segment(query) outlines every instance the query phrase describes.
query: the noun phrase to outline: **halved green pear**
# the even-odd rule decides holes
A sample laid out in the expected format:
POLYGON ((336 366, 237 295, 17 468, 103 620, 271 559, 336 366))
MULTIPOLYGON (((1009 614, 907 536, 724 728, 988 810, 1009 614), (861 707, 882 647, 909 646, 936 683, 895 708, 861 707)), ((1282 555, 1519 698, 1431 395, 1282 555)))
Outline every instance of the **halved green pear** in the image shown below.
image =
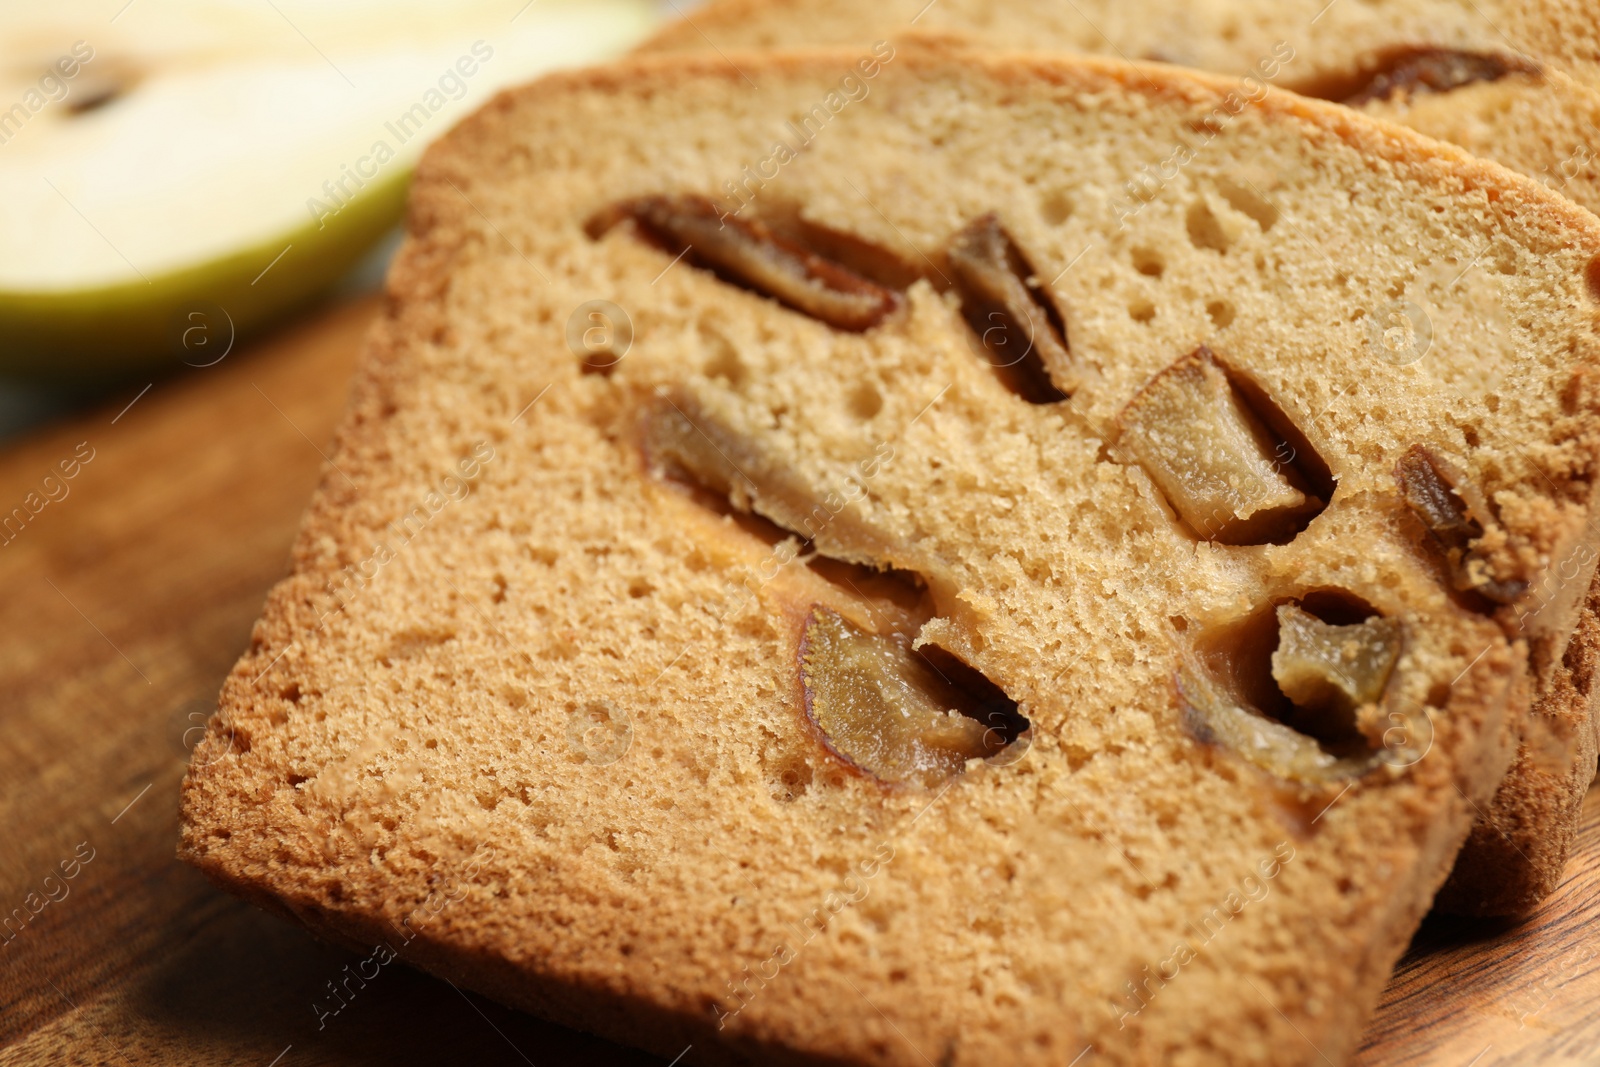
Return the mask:
POLYGON ((642 0, 469 0, 461 3, 283 0, 267 5, 227 5, 186 0, 137 0, 111 19, 104 4, 72 1, 0 10, 0 373, 69 377, 196 358, 182 343, 193 312, 202 311, 207 329, 229 336, 262 326, 339 278, 400 218, 409 173, 424 147, 494 91, 554 68, 603 59, 639 40, 655 22, 654 6, 642 0))

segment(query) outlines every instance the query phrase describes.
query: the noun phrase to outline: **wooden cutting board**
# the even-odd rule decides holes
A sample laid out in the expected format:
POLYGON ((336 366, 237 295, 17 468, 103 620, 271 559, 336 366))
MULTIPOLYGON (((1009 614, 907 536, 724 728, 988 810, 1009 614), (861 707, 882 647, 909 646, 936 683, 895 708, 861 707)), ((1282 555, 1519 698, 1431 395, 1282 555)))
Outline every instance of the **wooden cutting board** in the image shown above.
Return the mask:
MULTIPOLYGON (((271 583, 282 574, 300 513, 315 483, 375 299, 335 307, 206 369, 188 368, 89 416, 45 430, 0 453, 0 515, 29 502, 42 508, 0 551, 0 910, 23 908, 28 923, 0 934, 0 1064, 329 1065, 438 1063, 649 1064, 653 1059, 539 1022, 416 972, 389 968, 320 1031, 314 1005, 352 957, 226 896, 175 860, 178 788, 186 757, 271 583)), ((1580 851, 1565 885, 1538 915, 1518 925, 1429 920, 1391 984, 1358 1062, 1365 1066, 1600 1063, 1600 791, 1590 794, 1580 851)))

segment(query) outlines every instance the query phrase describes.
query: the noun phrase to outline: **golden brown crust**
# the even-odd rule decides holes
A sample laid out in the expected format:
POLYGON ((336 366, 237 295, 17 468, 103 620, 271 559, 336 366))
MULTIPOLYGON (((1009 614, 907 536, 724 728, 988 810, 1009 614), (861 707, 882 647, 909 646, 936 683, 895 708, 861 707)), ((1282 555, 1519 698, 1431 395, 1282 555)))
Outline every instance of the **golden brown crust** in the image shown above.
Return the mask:
MULTIPOLYGON (((665 186, 703 191, 769 146, 772 117, 824 97, 857 54, 818 55, 645 62, 560 77, 499 97, 428 153, 413 193, 410 227, 332 462, 296 546, 293 574, 275 589, 185 781, 183 856, 227 887, 286 909, 319 933, 362 942, 393 936, 403 957, 560 1021, 699 1062, 814 1060, 1068 1063, 1091 1042, 1106 1062, 1318 1062, 1347 1056, 1387 974, 1510 756, 1505 721, 1522 713, 1525 648, 1447 594, 1400 531, 1390 452, 1369 427, 1404 418, 1472 422, 1474 471, 1506 501, 1510 552, 1576 538, 1588 515, 1585 448, 1547 485, 1504 439, 1553 441, 1557 394, 1583 352, 1572 267, 1600 254, 1600 226, 1570 206, 1458 151, 1314 103, 1268 95, 1182 182, 1214 183, 1229 162, 1303 144, 1319 163, 1283 162, 1315 187, 1432 198, 1446 231, 1404 224, 1425 246, 1457 256, 1490 225, 1520 271, 1493 284, 1551 293, 1558 322, 1532 344, 1537 369, 1507 382, 1504 414, 1490 419, 1453 392, 1388 388, 1411 371, 1373 367, 1380 389, 1359 408, 1334 407, 1306 433, 1339 473, 1341 497, 1292 544, 1215 548, 1181 535, 1144 474, 1095 434, 1208 314, 1183 288, 1271 248, 1297 282, 1288 298, 1252 267, 1228 278, 1237 314, 1219 349, 1284 397, 1330 398, 1327 344, 1361 351, 1364 327, 1302 344, 1276 328, 1347 266, 1353 287, 1385 230, 1315 252, 1289 229, 1320 197, 1273 185, 1286 225, 1272 235, 1217 200, 1235 254, 1172 248, 1154 321, 1089 313, 1126 306, 1151 276, 1127 263, 1128 244, 1183 239, 1186 209, 1210 184, 1146 204, 1121 237, 1113 218, 1092 223, 1107 250, 1059 277, 1073 353, 1092 374, 1068 417, 1009 395, 975 355, 947 298, 919 281, 902 320, 876 334, 842 337, 616 232, 592 242, 581 225, 610 202, 665 186), (830 485, 884 439, 898 457, 851 513, 955 591, 928 634, 1018 698, 1036 731, 1025 761, 970 769, 939 797, 847 776, 801 728, 793 608, 841 592, 805 567, 744 585, 772 547, 646 476, 630 431, 635 402, 676 384, 785 461, 804 485, 830 485), (1271 600, 1348 587, 1409 628, 1396 688, 1433 726, 1419 759, 1337 789, 1285 789, 1233 754, 1186 738, 1171 677, 1190 638, 1271 600), (565 340, 569 314, 597 294, 633 310, 636 350, 609 376, 584 373, 565 340), (574 742, 570 729, 596 700, 629 712, 624 755, 574 742), (392 529, 472 454, 471 492, 441 502, 402 542, 392 529), (1195 939, 1178 977, 1151 980, 1182 939, 1195 939)), ((1081 191, 1116 189, 1082 168, 1092 145, 1140 157, 1227 93, 1225 82, 1021 55, 982 61, 906 51, 843 121, 784 169, 785 189, 844 230, 926 255, 986 196, 1010 206, 1009 228, 1040 272, 1059 273, 1082 245, 1024 211, 1030 174, 1081 174, 1081 191), (916 152, 903 197, 886 195, 895 138, 961 113, 959 103, 987 121, 916 152), (973 192, 961 177, 975 159, 1006 160, 973 192), (1008 126, 998 100, 1034 113, 1008 126), (998 126, 1006 152, 977 150, 998 126)), ((1323 236, 1355 231, 1359 205, 1323 236)))
POLYGON ((1296 65, 1284 75, 1282 86, 1296 91, 1346 84, 1408 50, 1435 48, 1535 62, 1593 82, 1600 73, 1600 23, 1584 0, 1485 0, 1465 6, 1445 0, 1384 0, 1348 10, 1330 4, 1313 19, 1299 8, 1269 0, 1233 0, 1176 5, 1169 0, 1079 0, 1071 5, 947 0, 929 7, 918 0, 884 0, 869 11, 843 0, 774 3, 770 0, 711 0, 686 17, 671 21, 640 48, 646 52, 736 50, 822 45, 859 46, 873 33, 898 36, 913 33, 978 39, 987 48, 1029 47, 1108 55, 1138 61, 1155 61, 1242 76, 1279 41, 1296 49, 1296 65))

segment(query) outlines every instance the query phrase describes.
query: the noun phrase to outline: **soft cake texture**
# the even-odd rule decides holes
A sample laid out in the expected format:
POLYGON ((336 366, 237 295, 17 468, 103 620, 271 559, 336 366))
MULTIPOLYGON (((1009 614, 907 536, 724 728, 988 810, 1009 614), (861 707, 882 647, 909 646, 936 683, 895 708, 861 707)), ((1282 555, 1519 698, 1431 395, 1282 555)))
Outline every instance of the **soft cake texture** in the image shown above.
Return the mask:
MULTIPOLYGON (((1002 48, 1051 48, 1196 66, 1238 79, 1234 91, 1253 92, 1262 82, 1338 101, 1407 49, 1429 46, 1486 54, 1538 68, 1441 92, 1401 92, 1359 104, 1363 111, 1453 143, 1531 177, 1592 211, 1600 211, 1600 66, 1600 8, 1556 0, 1461 3, 1450 0, 1394 0, 1329 4, 1324 0, 1237 0, 1175 4, 1168 0, 939 0, 899 0, 865 5, 847 0, 716 0, 660 32, 643 50, 668 51, 832 44, 855 46, 909 29, 957 42, 1002 48)), ((1563 562, 1559 595, 1540 598, 1546 637, 1531 648, 1535 716, 1520 755, 1465 846, 1458 868, 1437 902, 1442 909, 1480 916, 1528 912, 1560 884, 1585 793, 1595 775, 1600 716, 1554 679, 1600 556, 1599 535, 1563 562)))
POLYGON ((323 486, 184 782, 182 855, 224 886, 352 945, 402 938, 409 961, 560 1022, 692 1062, 1068 1063, 1092 1045, 1096 1062, 1278 1064, 1343 1060, 1473 821, 1504 773, 1527 699, 1527 646, 1449 585, 1394 480, 1399 458, 1418 443, 1448 456, 1496 511, 1476 557, 1498 580, 1539 584, 1587 536, 1596 456, 1600 225, 1562 199, 1453 148, 1285 93, 1227 113, 1228 83, 1165 68, 1021 55, 982 58, 883 46, 859 51, 650 60, 545 81, 500 97, 430 150, 416 178, 408 234, 323 486), (812 560, 744 507, 796 529, 796 500, 815 501, 807 531, 821 556, 917 573, 931 619, 917 632, 1003 689, 1032 724, 1026 739, 935 787, 885 785, 839 758, 806 717, 800 684, 802 627, 820 605, 869 630, 905 607, 879 597, 868 569, 812 560), (1366 774, 1316 785, 1284 781, 1210 736, 1179 687, 1201 661, 1244 672, 1267 649, 1246 632, 1278 603, 1324 599, 1394 619, 1403 635, 1366 774), (1216 545, 1181 523, 1117 429, 1119 413, 1153 377, 1203 344, 1291 422, 1336 486, 1325 509, 1281 543, 1216 545), (722 195, 819 106, 828 122, 751 194, 738 219, 796 214, 915 269, 900 310, 864 332, 840 331, 680 259, 629 224, 591 225, 619 203, 653 195, 722 195), (1030 404, 1002 382, 947 283, 950 234, 995 210, 1063 324, 1073 366, 1049 368, 1071 400, 1030 404), (648 446, 669 403, 750 473, 731 494, 680 484, 648 446), (1374 316, 1399 299, 1427 309, 1433 345, 1421 359, 1393 360, 1374 316), (1213 132, 1154 198, 1124 211, 1125 178, 1201 130, 1213 132))

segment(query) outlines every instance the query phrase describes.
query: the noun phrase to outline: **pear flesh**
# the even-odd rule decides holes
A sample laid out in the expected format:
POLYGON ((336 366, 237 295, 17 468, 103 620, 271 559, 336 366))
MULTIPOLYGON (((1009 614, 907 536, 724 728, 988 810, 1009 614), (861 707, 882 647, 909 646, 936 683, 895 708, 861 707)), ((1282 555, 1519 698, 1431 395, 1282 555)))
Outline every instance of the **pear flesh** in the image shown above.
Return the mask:
POLYGON ((108 23, 103 5, 67 0, 47 5, 9 5, 0 16, 0 373, 61 377, 195 359, 181 347, 193 313, 203 313, 206 330, 229 337, 267 323, 338 279, 399 221, 410 171, 424 147, 496 90, 554 68, 598 60, 624 50, 648 32, 658 15, 644 0, 544 0, 512 19, 517 6, 478 0, 462 3, 282 0, 273 5, 232 5, 183 0, 140 0, 108 23))

